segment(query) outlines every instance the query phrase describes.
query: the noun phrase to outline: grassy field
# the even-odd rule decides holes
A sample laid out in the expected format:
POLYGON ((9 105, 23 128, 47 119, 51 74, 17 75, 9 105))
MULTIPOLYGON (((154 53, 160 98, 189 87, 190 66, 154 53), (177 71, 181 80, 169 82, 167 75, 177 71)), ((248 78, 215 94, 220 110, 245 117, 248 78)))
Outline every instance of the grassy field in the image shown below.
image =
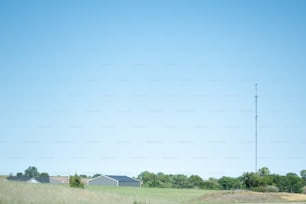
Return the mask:
POLYGON ((156 203, 160 204, 185 203, 190 203, 190 201, 203 195, 213 193, 217 191, 208 191, 192 189, 173 189, 151 188, 140 188, 126 187, 114 188, 94 186, 88 186, 87 189, 91 191, 112 193, 123 196, 133 198, 133 200, 137 201, 141 203, 150 203, 154 204, 156 203))
POLYGON ((32 184, 17 182, 2 181, 0 184, 0 204, 13 203, 33 204, 58 203, 64 204, 83 203, 88 203, 96 204, 94 203, 117 204, 176 204, 193 204, 216 203, 284 203, 289 202, 302 203, 306 203, 306 195, 302 194, 269 193, 241 192, 217 191, 211 191, 192 189, 164 189, 152 188, 106 187, 88 186, 84 189, 76 189, 62 185, 40 184, 32 184))

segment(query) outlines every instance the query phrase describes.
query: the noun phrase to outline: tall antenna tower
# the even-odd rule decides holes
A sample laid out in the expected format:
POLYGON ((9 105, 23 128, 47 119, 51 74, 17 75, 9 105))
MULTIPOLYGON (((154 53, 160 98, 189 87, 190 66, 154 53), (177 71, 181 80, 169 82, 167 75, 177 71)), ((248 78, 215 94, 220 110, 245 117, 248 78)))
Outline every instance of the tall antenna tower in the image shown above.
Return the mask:
POLYGON ((258 154, 257 151, 257 124, 258 120, 257 107, 258 99, 257 90, 257 86, 258 86, 256 82, 255 87, 255 171, 256 173, 258 169, 257 166, 258 155, 256 154, 258 154))

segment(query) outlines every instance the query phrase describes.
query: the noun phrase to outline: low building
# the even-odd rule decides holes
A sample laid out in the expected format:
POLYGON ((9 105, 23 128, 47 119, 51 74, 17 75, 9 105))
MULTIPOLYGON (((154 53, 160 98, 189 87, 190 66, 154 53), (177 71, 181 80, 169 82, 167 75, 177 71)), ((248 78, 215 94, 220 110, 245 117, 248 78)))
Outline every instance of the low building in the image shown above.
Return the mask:
POLYGON ((50 176, 50 183, 53 184, 69 184, 69 177, 67 176, 50 176))
MULTIPOLYGON (((50 176, 50 183, 53 184, 69 184, 69 178, 71 177, 67 176, 50 176)), ((81 182, 84 184, 86 184, 88 180, 87 178, 81 178, 81 182)))
POLYGON ((17 181, 31 183, 49 183, 50 181, 49 182, 49 177, 43 177, 37 178, 33 177, 21 176, 10 176, 6 178, 7 180, 12 181, 17 181))
POLYGON ((92 185, 109 186, 123 186, 136 187, 140 187, 140 181, 136 179, 125 176, 107 175, 102 175, 88 180, 87 183, 88 185, 92 185))

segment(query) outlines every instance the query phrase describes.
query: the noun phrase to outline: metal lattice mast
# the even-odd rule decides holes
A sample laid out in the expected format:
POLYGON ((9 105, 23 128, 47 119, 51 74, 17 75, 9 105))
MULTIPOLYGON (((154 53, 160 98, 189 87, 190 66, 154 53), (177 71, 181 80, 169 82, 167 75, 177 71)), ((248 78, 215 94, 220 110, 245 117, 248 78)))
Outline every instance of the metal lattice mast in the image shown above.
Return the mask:
POLYGON ((257 168, 258 152, 257 145, 258 147, 257 142, 258 142, 257 137, 258 136, 257 133, 258 135, 257 126, 258 118, 257 107, 258 99, 257 90, 257 86, 258 86, 256 82, 255 87, 255 172, 257 172, 258 168, 257 168))

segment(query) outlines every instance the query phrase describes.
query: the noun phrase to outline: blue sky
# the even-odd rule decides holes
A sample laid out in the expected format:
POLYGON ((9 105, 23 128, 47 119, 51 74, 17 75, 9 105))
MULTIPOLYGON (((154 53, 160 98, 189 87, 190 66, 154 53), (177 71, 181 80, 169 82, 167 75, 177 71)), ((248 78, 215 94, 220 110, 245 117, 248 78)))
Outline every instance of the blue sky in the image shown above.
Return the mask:
POLYGON ((135 1, 17 1, 1 1, 0 6, 0 144, 1 174, 17 173, 32 165, 53 175, 65 175, 77 172, 91 175, 95 173, 136 175, 145 170, 168 173, 198 174, 203 177, 240 176, 244 171, 254 171, 254 86, 257 81, 259 90, 258 167, 266 166, 276 173, 296 172, 305 169, 306 147, 306 54, 306 1, 291 1, 135 1))

